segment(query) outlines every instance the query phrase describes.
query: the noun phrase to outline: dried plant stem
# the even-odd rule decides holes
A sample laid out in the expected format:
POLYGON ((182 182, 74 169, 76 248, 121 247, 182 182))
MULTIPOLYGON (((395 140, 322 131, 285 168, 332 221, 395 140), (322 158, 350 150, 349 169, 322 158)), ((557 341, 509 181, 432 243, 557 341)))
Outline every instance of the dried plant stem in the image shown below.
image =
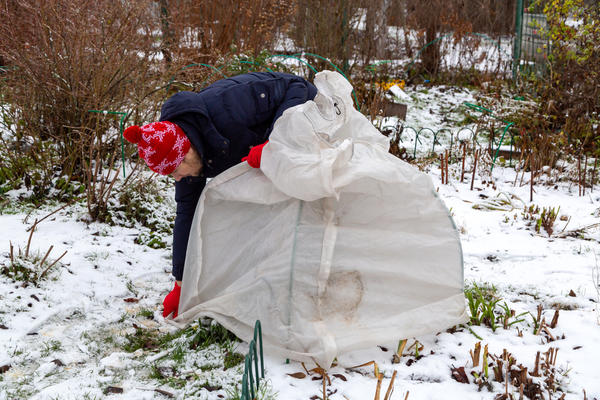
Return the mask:
POLYGON ((42 259, 39 265, 40 265, 40 268, 42 268, 44 263, 49 255, 53 248, 53 245, 51 245, 48 250, 44 257, 42 259))
POLYGON ((33 225, 26 230, 28 232, 34 228, 36 224, 38 224, 58 212, 72 204, 77 200, 75 199, 71 199, 71 200, 59 208, 53 211, 49 214, 40 219, 39 222, 37 219, 36 221, 33 225))
POLYGON ((544 325, 543 329, 546 334, 550 336, 551 341, 555 341, 556 339, 552 334, 546 325, 544 325))
POLYGON ((377 377, 377 381, 375 395, 374 400, 380 400, 380 394, 382 382, 383 374, 379 374, 377 377))
POLYGON ((59 261, 63 258, 63 256, 69 251, 66 251, 59 257, 42 272, 37 279, 37 281, 41 280, 41 279, 47 272, 49 270, 59 261))
POLYGON ((503 355, 506 362, 505 381, 504 379, 505 385, 505 393, 507 397, 506 397, 508 400, 508 387, 510 370, 509 367, 508 355, 506 351, 506 349, 503 350, 505 350, 503 355))
POLYGON ((521 383, 519 387, 519 400, 523 400, 524 398, 524 383, 521 383))
POLYGON ((25 258, 28 258, 29 254, 30 246, 32 238, 32 236, 38 223, 38 220, 36 219, 33 225, 32 225, 30 234, 28 240, 25 253, 25 258))
POLYGON ((10 256, 11 264, 14 264, 14 249, 13 245, 11 241, 9 241, 10 247, 10 256))
POLYGON ((536 355, 535 365, 534 370, 531 375, 537 377, 539 376, 539 368, 540 356, 540 352, 538 351, 536 355))
POLYGON ((391 396, 393 392, 393 385, 398 371, 394 370, 387 390, 385 395, 384 400, 390 400, 391 396))
POLYGON ((398 346, 397 353, 398 357, 401 357, 405 348, 407 343, 407 339, 404 339, 400 341, 398 346))
POLYGON ((559 309, 556 309, 550 325, 550 328, 554 329, 557 325, 559 316, 559 309))
POLYGON ((407 400, 409 396, 409 392, 410 393, 408 390, 405 396, 404 400, 407 400))
POLYGON ((475 368, 479 366, 480 353, 481 349, 481 342, 478 342, 475 344, 474 351, 469 350, 472 359, 473 365, 474 369, 475 368))

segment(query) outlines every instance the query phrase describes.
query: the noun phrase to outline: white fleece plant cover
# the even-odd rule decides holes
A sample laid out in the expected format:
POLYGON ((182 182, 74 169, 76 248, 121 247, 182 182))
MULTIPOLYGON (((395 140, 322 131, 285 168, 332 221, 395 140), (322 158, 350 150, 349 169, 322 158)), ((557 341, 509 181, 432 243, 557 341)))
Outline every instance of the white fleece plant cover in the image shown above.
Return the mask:
POLYGON ((341 353, 446 329, 466 320, 463 290, 463 264, 459 236, 446 208, 435 192, 430 178, 413 167, 388 153, 389 143, 352 104, 350 83, 338 73, 325 71, 316 75, 317 96, 314 100, 287 110, 275 125, 268 144, 264 147, 260 170, 242 163, 222 173, 208 183, 199 201, 189 238, 178 317, 173 321, 182 325, 208 315, 247 342, 252 339, 255 320, 261 320, 265 351, 300 361, 315 361, 326 368, 341 353))

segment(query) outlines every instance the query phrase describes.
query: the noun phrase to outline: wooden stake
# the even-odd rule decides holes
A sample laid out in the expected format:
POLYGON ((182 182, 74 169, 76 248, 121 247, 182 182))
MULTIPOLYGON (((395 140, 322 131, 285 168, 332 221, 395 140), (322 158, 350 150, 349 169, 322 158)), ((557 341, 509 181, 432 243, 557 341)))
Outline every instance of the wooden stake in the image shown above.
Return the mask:
POLYGON ((597 160, 595 157, 594 161, 594 165, 592 173, 591 182, 591 192, 593 192, 594 185, 596 173, 597 164, 597 160))
POLYGON ((534 169, 534 156, 532 152, 530 159, 530 171, 531 175, 530 180, 530 202, 534 201, 533 200, 533 196, 534 176, 535 176, 534 169))
POLYGON ((444 164, 444 155, 442 154, 440 154, 440 162, 441 180, 441 184, 444 184, 444 171, 445 173, 444 164))
POLYGON ((448 150, 446 150, 445 155, 445 170, 446 184, 450 183, 449 182, 449 158, 450 154, 448 150))
POLYGON ((460 182, 463 183, 464 179, 465 166, 466 152, 466 142, 462 142, 461 144, 463 151, 462 159, 461 178, 460 182))
POLYGON ((586 183, 587 173, 587 168, 588 156, 586 153, 585 158, 584 167, 583 171, 582 190, 583 195, 585 196, 586 183))
POLYGON ((477 162, 479 154, 479 149, 476 149, 474 155, 474 163, 473 167, 472 178, 471 183, 470 190, 473 190, 474 183, 475 179, 476 173, 477 162))
POLYGON ((578 191, 580 197, 582 195, 581 184, 581 157, 579 153, 578 158, 578 191))

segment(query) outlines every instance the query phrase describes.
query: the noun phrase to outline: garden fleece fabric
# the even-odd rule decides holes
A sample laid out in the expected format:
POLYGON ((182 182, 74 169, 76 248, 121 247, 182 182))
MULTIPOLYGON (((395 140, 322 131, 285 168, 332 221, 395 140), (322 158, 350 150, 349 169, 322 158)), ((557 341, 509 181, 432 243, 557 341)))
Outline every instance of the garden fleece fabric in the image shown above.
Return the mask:
POLYGON ((459 235, 446 207, 438 197, 429 177, 414 167, 388 153, 389 141, 359 112, 353 108, 350 83, 339 73, 324 70, 314 77, 318 92, 315 99, 289 109, 276 121, 268 144, 264 147, 260 170, 241 163, 223 172, 208 183, 199 201, 190 233, 178 317, 172 322, 182 327, 202 316, 211 317, 245 341, 252 340, 256 320, 261 320, 265 352, 300 361, 313 361, 324 367, 330 366, 337 354, 443 330, 467 320, 463 290, 463 262, 459 235))

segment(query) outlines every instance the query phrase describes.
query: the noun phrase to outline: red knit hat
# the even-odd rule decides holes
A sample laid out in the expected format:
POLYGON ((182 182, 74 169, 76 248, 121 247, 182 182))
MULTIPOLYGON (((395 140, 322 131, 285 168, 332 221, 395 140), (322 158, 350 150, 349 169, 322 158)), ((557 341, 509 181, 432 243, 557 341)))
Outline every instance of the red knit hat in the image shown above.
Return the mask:
POLYGON ((190 141, 180 127, 173 123, 168 121, 154 122, 140 127, 135 125, 127 128, 122 135, 130 142, 138 145, 138 152, 140 157, 144 159, 149 168, 155 172, 164 175, 169 175, 181 164, 190 147, 190 141))

